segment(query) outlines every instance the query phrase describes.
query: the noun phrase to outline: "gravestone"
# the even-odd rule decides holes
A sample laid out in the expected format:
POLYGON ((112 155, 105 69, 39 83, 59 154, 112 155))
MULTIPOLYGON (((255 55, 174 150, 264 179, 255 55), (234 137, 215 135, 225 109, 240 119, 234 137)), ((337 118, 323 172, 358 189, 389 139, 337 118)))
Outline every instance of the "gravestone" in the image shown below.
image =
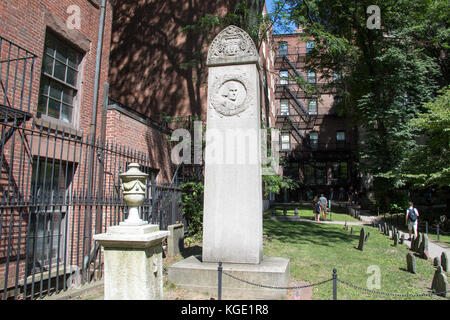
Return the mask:
POLYGON ((364 242, 367 242, 370 236, 370 232, 368 232, 365 237, 364 240, 364 242))
POLYGON ((345 222, 344 226, 344 230, 348 231, 347 230, 347 222, 345 222))
POLYGON ((283 215, 286 216, 287 214, 287 208, 283 208, 283 215))
POLYGON ((437 267, 441 265, 440 259, 439 257, 435 257, 433 261, 433 266, 437 267))
MULTIPOLYGON (((260 72, 258 51, 250 36, 243 29, 230 25, 220 32, 214 39, 209 47, 207 59, 208 73, 206 116, 207 127, 205 136, 206 144, 204 156, 205 169, 203 231, 202 257, 192 256, 170 266, 168 272, 168 280, 180 287, 197 291, 217 293, 217 262, 223 262, 223 271, 240 278, 247 279, 270 286, 287 286, 289 279, 289 259, 263 256, 262 199, 262 174, 261 99, 261 89, 263 85, 260 72)), ((287 294, 287 290, 278 290, 262 287, 254 287, 238 282, 231 278, 224 277, 222 285, 223 297, 228 296, 235 299, 243 295, 247 297, 273 299, 283 298, 287 294)))
POLYGON ((365 239, 365 230, 363 227, 360 232, 360 235, 358 249, 362 251, 363 251, 365 239))
POLYGON ((394 246, 397 246, 399 242, 399 237, 398 233, 395 233, 394 236, 394 240, 393 238, 394 242, 394 246))
POLYGON ((295 216, 298 216, 298 208, 295 208, 295 216))
POLYGON ((442 252, 441 257, 441 263, 442 269, 446 272, 448 272, 449 271, 448 266, 449 261, 448 260, 448 256, 446 252, 444 252, 446 251, 442 252))
POLYGON ((414 245, 415 237, 413 234, 411 240, 410 244, 410 248, 413 252, 414 250, 414 245))
POLYGON ((353 227, 351 227, 350 231, 350 235, 353 235, 353 227))
POLYGON ((443 297, 446 297, 448 293, 447 294, 448 288, 448 283, 447 278, 442 268, 442 266, 438 266, 434 274, 431 287, 432 291, 443 297))
POLYGON ((403 244, 405 240, 405 236, 403 233, 400 238, 400 239, 399 243, 402 244, 403 244))
POLYGON ((415 274, 416 272, 416 264, 415 257, 412 253, 408 253, 406 256, 407 266, 407 270, 412 273, 415 274))
POLYGON ((429 242, 428 237, 425 233, 422 237, 422 242, 420 243, 419 252, 421 257, 425 259, 428 259, 429 257, 429 242))

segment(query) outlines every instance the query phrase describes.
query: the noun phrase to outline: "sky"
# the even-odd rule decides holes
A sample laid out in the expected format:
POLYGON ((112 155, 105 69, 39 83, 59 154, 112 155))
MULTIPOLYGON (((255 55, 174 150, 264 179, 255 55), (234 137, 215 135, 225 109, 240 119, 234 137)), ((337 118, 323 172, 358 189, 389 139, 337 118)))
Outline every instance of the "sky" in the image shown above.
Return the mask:
MULTIPOLYGON (((293 24, 286 26, 280 25, 280 23, 275 23, 273 27, 274 34, 292 33, 294 31, 295 27, 295 25, 293 24)), ((265 0, 268 12, 270 13, 268 14, 272 14, 274 10, 274 0, 265 0)))

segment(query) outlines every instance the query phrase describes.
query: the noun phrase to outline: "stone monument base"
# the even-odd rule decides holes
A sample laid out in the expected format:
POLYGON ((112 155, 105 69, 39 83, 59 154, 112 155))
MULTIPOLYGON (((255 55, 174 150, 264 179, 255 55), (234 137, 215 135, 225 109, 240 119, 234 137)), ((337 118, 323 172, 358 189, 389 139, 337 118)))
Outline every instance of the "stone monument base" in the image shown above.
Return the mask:
POLYGON ((105 275, 104 276, 104 294, 105 300, 159 300, 163 299, 163 276, 162 253, 162 242, 168 235, 169 231, 160 231, 158 225, 126 225, 122 225, 109 227, 107 233, 94 235, 94 239, 103 246, 105 275))
MULTIPOLYGON (((190 290, 207 294, 217 299, 218 291, 218 263, 201 262, 201 256, 192 256, 168 267, 168 280, 183 289, 190 290)), ((288 287, 290 276, 289 259, 285 258, 271 257, 264 257, 260 264, 249 264, 227 263, 222 263, 223 271, 237 278, 261 285, 277 287, 288 287)), ((256 286, 236 280, 222 273, 222 299, 244 299, 248 300, 261 299, 282 299, 286 297, 287 293, 287 289, 275 289, 256 286)))

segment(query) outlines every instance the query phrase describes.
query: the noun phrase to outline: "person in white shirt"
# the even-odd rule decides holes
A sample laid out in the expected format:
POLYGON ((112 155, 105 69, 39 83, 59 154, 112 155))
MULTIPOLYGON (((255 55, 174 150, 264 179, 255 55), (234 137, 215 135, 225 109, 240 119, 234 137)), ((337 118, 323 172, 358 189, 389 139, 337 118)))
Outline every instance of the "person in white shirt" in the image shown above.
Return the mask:
POLYGON ((417 238, 418 234, 417 235, 419 211, 415 208, 414 209, 414 204, 410 201, 409 206, 409 207, 406 212, 406 224, 408 225, 409 235, 409 240, 411 240, 411 236, 413 229, 415 238, 417 238))

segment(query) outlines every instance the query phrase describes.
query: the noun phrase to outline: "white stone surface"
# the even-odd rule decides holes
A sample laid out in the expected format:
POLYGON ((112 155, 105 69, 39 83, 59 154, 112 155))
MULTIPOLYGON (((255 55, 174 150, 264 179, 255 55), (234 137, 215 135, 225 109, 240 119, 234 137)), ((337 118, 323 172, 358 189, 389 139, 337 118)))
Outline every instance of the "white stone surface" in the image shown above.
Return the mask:
POLYGON ((159 300, 163 298, 163 278, 162 255, 162 241, 169 235, 169 231, 159 231, 158 225, 145 225, 143 226, 114 226, 109 228, 107 233, 94 235, 94 239, 100 243, 104 249, 104 265, 105 271, 104 282, 105 300, 159 300))
MULTIPOLYGON (((246 59, 245 54, 234 54, 233 59, 224 60, 216 53, 214 63, 210 65, 208 79, 208 101, 205 158, 205 183, 203 233, 203 262, 258 263, 262 260, 262 206, 260 124, 260 94, 259 75, 256 63, 257 59, 246 59), (236 64, 240 61, 245 64, 236 64)), ((222 32, 218 36, 227 35, 221 38, 235 45, 232 33, 222 32)), ((252 46, 248 44, 243 46, 249 53, 252 46)), ((236 52, 231 49, 222 51, 223 54, 236 52)), ((247 39, 239 34, 236 39, 247 39)), ((220 44, 215 40, 214 44, 220 49, 220 44)))

